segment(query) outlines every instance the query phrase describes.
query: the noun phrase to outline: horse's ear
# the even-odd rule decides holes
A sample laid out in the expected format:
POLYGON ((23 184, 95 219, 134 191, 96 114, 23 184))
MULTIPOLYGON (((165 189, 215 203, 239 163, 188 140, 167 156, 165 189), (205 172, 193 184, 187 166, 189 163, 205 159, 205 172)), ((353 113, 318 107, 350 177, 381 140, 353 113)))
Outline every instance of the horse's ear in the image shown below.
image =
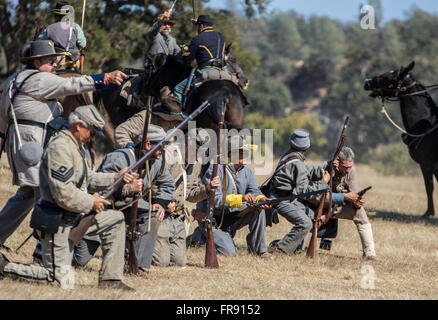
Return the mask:
POLYGON ((229 54, 231 50, 232 42, 228 44, 225 48, 225 55, 228 55, 229 54))
POLYGON ((409 66, 405 68, 401 68, 401 71, 399 76, 399 80, 401 80, 405 78, 409 73, 411 71, 412 71, 415 66, 415 61, 413 61, 408 65, 409 66))

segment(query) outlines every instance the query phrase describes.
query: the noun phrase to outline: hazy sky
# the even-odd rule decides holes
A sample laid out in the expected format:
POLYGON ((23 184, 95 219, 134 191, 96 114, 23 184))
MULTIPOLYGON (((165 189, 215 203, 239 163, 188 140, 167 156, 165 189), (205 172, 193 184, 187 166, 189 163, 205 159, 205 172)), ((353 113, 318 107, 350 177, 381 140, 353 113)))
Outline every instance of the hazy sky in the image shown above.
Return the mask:
MULTIPOLYGON (((267 11, 277 10, 281 10, 285 11, 293 9, 299 13, 306 16, 315 15, 326 15, 332 18, 342 21, 358 20, 359 8, 359 4, 367 4, 368 0, 272 0, 270 5, 267 11)), ((382 0, 384 20, 385 22, 395 18, 404 19, 409 11, 415 6, 425 11, 438 14, 438 0, 382 0)), ((211 0, 209 6, 221 8, 225 8, 229 4, 229 0, 211 0)), ((244 0, 235 0, 238 2, 244 0)))

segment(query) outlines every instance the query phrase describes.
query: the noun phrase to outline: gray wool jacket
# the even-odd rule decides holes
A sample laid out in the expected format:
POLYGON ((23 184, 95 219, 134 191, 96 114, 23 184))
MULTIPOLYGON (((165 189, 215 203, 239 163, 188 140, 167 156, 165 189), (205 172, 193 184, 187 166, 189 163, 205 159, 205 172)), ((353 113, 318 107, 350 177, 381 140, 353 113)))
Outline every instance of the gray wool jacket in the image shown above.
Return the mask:
MULTIPOLYGON (((12 118, 10 108, 9 88, 12 82, 16 77, 16 87, 20 87, 23 81, 31 74, 34 74, 25 81, 20 90, 38 97, 43 101, 40 101, 21 93, 17 94, 13 102, 16 118, 19 120, 28 120, 46 124, 63 113, 62 107, 56 98, 95 90, 95 81, 89 76, 85 76, 69 78, 65 78, 46 72, 40 72, 37 70, 25 68, 9 77, 4 84, 0 104, 0 135, 4 136, 7 135, 7 139, 5 143, 5 150, 8 156, 9 163, 13 176, 13 185, 39 187, 39 163, 33 166, 26 165, 16 154, 19 146, 17 134, 14 125, 9 125, 12 118)), ((46 127, 24 124, 18 124, 19 133, 23 144, 27 142, 35 142, 39 143, 43 146, 44 139, 46 134, 46 127)))
POLYGON ((153 56, 159 54, 163 53, 167 55, 176 55, 182 50, 177 44, 175 38, 169 36, 169 40, 167 44, 164 38, 159 31, 162 25, 162 21, 158 19, 152 26, 146 35, 146 39, 148 44, 147 48, 146 53, 153 56))
POLYGON ((301 153, 290 150, 284 155, 283 155, 278 164, 270 184, 270 196, 278 197, 279 196, 286 196, 290 195, 295 191, 297 194, 310 192, 322 189, 328 188, 327 183, 322 178, 322 170, 326 168, 328 163, 326 162, 316 165, 312 165, 305 162, 305 156, 301 153))

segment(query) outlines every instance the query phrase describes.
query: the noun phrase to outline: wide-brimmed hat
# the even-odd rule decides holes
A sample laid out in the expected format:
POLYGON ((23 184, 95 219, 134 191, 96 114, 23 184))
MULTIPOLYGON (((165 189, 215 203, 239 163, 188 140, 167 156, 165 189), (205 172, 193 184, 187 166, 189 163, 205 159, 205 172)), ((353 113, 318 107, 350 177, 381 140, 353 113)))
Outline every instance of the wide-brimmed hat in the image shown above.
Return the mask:
POLYGON ((64 53, 56 52, 54 43, 50 40, 40 40, 36 41, 31 41, 30 44, 26 44, 21 50, 20 54, 20 58, 21 62, 29 62, 33 60, 43 58, 45 57, 60 56, 64 55, 64 53))
POLYGON ((61 1, 56 3, 55 8, 52 12, 56 15, 63 16, 67 15, 69 13, 69 9, 67 6, 71 5, 67 2, 65 1, 61 1))
POLYGON ((168 24, 172 26, 176 24, 176 21, 167 19, 168 18, 164 18, 163 14, 161 14, 158 16, 158 20, 161 20, 163 25, 166 24, 168 24))
POLYGON ((200 25, 213 26, 213 22, 210 17, 209 15, 199 15, 195 23, 196 24, 200 25))
POLYGON ((290 141, 291 146, 295 149, 301 151, 308 149, 310 145, 310 136, 308 131, 304 129, 296 129, 291 136, 290 141))

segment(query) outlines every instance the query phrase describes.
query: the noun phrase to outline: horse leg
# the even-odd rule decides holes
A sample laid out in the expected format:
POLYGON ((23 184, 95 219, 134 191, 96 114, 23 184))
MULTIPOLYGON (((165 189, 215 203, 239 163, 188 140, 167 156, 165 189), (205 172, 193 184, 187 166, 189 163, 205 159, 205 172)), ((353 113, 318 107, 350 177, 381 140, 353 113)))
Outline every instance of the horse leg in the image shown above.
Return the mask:
POLYGON ((433 216, 434 216, 433 192, 434 188, 433 181, 433 171, 429 169, 422 166, 420 166, 422 171, 423 176, 427 195, 428 201, 428 207, 426 213, 422 216, 426 218, 433 216))

